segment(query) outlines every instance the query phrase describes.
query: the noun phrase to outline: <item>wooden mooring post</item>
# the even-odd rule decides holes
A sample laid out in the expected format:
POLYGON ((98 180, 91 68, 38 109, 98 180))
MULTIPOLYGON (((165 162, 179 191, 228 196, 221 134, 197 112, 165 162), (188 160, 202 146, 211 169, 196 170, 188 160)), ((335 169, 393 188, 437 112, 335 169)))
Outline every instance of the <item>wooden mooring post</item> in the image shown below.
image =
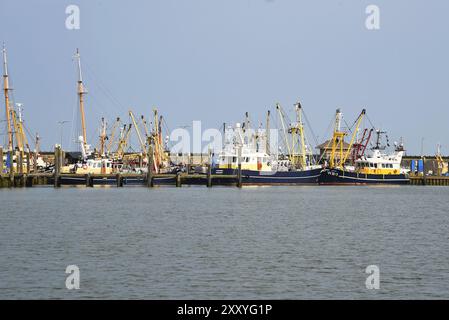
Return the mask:
POLYGON ((37 168, 37 163, 38 155, 36 151, 32 153, 33 155, 33 172, 36 173, 37 173, 38 167, 37 168))
POLYGON ((209 156, 207 168, 207 187, 212 187, 212 157, 210 149, 209 152, 209 156))
POLYGON ((116 176, 116 183, 117 187, 123 187, 123 176, 122 178, 121 173, 117 173, 116 176))
POLYGON ((31 158, 30 160, 31 154, 29 150, 28 150, 26 154, 26 174, 24 178, 24 183, 25 187, 32 187, 33 183, 33 181, 32 177, 29 176, 31 171, 30 164, 31 166, 31 158))
POLYGON ((154 164, 153 159, 154 154, 153 153, 153 148, 152 141, 153 140, 149 139, 149 148, 147 166, 147 175, 146 179, 147 187, 152 187, 154 186, 153 181, 153 168, 154 164))
POLYGON ((60 151, 61 147, 59 146, 55 146, 54 153, 54 187, 56 188, 60 187, 60 180, 61 162, 61 153, 60 151))
POLYGON ((179 171, 176 176, 176 187, 181 187, 182 185, 181 174, 179 171))
POLYGON ((30 160, 31 154, 29 150, 26 154, 26 174, 29 175, 31 171, 30 164, 31 166, 31 158, 30 160))
POLYGON ((18 153, 17 151, 17 157, 18 161, 17 162, 18 172, 21 176, 23 173, 23 159, 24 155, 23 151, 19 151, 18 153))
POLYGON ((422 158, 423 162, 423 181, 422 179, 423 185, 427 185, 426 167, 426 158, 424 157, 422 158))
POLYGON ((90 173, 89 173, 85 175, 85 179, 86 187, 92 187, 94 186, 93 179, 90 173))
POLYGON ((3 174, 4 167, 3 158, 4 156, 3 151, 3 147, 0 146, 0 175, 3 174))
POLYGON ((21 187, 25 186, 25 178, 23 169, 24 161, 24 152, 22 151, 20 151, 17 153, 18 157, 18 164, 17 164, 19 168, 18 170, 19 174, 17 181, 17 186, 21 187))

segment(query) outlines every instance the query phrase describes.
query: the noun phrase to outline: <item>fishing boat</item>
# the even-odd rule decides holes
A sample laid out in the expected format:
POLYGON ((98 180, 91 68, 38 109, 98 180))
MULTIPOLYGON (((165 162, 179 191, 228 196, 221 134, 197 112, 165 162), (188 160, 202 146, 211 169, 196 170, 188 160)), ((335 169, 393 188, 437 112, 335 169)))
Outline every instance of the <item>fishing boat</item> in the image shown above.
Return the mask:
MULTIPOLYGON (((213 175, 236 175, 240 166, 243 183, 252 185, 277 184, 295 185, 308 184, 317 184, 323 166, 314 163, 314 158, 311 153, 311 149, 306 142, 303 125, 301 104, 298 102, 295 107, 297 117, 295 122, 287 127, 284 121, 285 114, 278 103, 276 107, 281 119, 287 151, 286 155, 270 152, 270 134, 269 126, 270 112, 268 112, 266 130, 251 131, 247 115, 244 125, 238 123, 233 127, 227 127, 224 132, 225 139, 223 149, 218 155, 212 171, 213 175)), ((218 176, 216 181, 221 182, 218 176)))
POLYGON ((363 110, 355 122, 355 126, 349 147, 344 153, 343 151, 344 137, 348 134, 341 130, 341 124, 342 114, 339 108, 337 109, 335 121, 334 133, 331 142, 332 146, 329 164, 321 173, 319 179, 319 184, 324 185, 343 185, 366 184, 405 184, 409 183, 408 171, 400 166, 404 152, 404 146, 402 142, 395 144, 394 152, 388 153, 384 150, 389 146, 388 139, 385 131, 376 130, 376 141, 369 155, 364 154, 371 135, 371 132, 365 141, 354 143, 361 122, 367 111, 363 110), (387 143, 382 146, 382 136, 386 135, 387 143), (351 154, 353 155, 351 163, 347 163, 351 154), (363 152, 359 153, 360 147, 362 147, 363 152))
MULTIPOLYGON (((100 141, 101 147, 100 156, 95 156, 91 149, 91 146, 87 143, 86 124, 84 108, 84 97, 87 92, 84 87, 81 66, 81 58, 78 48, 74 57, 76 60, 78 72, 77 90, 79 101, 78 100, 81 119, 81 125, 82 135, 78 136, 78 141, 81 150, 82 158, 80 162, 67 166, 62 166, 61 171, 63 173, 90 174, 108 174, 112 173, 114 168, 112 160, 104 156, 104 149, 106 126, 106 122, 102 118, 102 125, 100 137, 100 141)), ((78 178, 70 178, 74 180, 78 178)))
POLYGON ((9 85, 9 79, 7 53, 5 45, 3 45, 2 53, 3 61, 3 89, 5 105, 7 147, 5 151, 1 146, 0 159, 0 173, 5 173, 10 171, 21 173, 27 173, 41 171, 49 165, 43 161, 39 151, 39 135, 37 134, 33 137, 35 148, 31 150, 29 139, 27 135, 32 136, 25 124, 23 113, 23 103, 16 103, 13 101, 14 95, 11 95, 12 88, 9 85))

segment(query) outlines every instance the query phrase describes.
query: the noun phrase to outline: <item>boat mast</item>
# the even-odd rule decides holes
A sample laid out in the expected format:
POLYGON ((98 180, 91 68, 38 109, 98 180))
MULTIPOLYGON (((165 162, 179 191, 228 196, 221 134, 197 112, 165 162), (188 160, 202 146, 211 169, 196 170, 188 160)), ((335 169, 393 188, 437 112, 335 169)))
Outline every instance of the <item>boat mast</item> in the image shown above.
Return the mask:
POLYGON ((355 128, 352 135, 348 148, 344 157, 341 163, 341 165, 342 167, 345 163, 348 157, 351 152, 355 139, 361 123, 366 113, 366 111, 364 108, 358 117, 355 124, 356 124, 355 128))
POLYGON ((129 111, 129 115, 131 119, 135 129, 140 145, 141 149, 143 155, 146 156, 146 149, 145 144, 141 136, 140 130, 134 116, 133 112, 130 109, 129 111))
POLYGON ((9 87, 9 80, 7 64, 7 54, 6 49, 4 43, 3 46, 3 64, 4 72, 3 76, 4 80, 3 84, 4 84, 5 107, 7 123, 8 137, 8 147, 9 151, 13 151, 13 136, 11 122, 10 104, 9 97, 9 90, 11 90, 9 87))
POLYGON ((36 133, 35 142, 35 149, 34 151, 37 159, 38 154, 39 156, 40 150, 40 137, 38 133, 36 133))
POLYGON ((84 102, 84 95, 87 93, 83 85, 82 75, 81 68, 81 61, 78 47, 75 56, 76 61, 77 59, 78 75, 78 89, 79 103, 81 119, 82 133, 84 149, 87 153, 87 144, 86 125, 85 121, 84 102))
POLYGON ((270 120, 270 110, 267 111, 266 126, 266 151, 265 149, 266 154, 270 155, 270 120))
POLYGON ((287 149, 289 159, 292 160, 293 153, 288 140, 287 133, 286 124, 285 126, 284 118, 285 116, 280 104, 278 103, 276 103, 276 110, 278 111, 280 120, 281 121, 282 129, 284 136, 284 138, 287 149))
POLYGON ((104 157, 105 155, 105 149, 106 131, 106 122, 104 118, 105 117, 102 117, 101 121, 101 125, 100 142, 100 157, 104 157))
MULTIPOLYGON (((107 145, 106 147, 106 151, 108 155, 111 151, 112 144, 114 143, 115 135, 115 133, 118 126, 119 128, 120 123, 120 119, 121 118, 117 117, 115 122, 111 130, 110 136, 108 140, 109 140, 107 145)), ((120 136, 119 139, 120 141, 120 136)))
POLYGON ((301 142, 301 163, 303 168, 307 167, 306 166, 306 150, 304 134, 304 129, 302 119, 302 107, 299 101, 295 104, 295 108, 297 112, 297 116, 298 128, 300 136, 301 142))
POLYGON ((337 166, 342 166, 343 152, 344 138, 346 134, 346 133, 341 131, 341 124, 342 114, 340 109, 337 109, 336 112, 334 129, 332 141, 332 146, 330 158, 330 167, 334 169, 337 165, 336 160, 336 154, 338 148, 338 150, 340 163, 341 164, 337 166))

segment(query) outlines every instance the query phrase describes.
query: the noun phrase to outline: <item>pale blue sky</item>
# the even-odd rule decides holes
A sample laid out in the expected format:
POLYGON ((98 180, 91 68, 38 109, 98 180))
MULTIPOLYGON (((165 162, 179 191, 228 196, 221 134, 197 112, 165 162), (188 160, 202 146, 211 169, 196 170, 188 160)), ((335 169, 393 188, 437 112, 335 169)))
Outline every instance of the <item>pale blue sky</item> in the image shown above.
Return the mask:
MULTIPOLYGON (((266 110, 278 101, 288 110, 298 98, 321 141, 337 106, 341 107, 348 122, 352 122, 362 108, 366 107, 371 121, 389 131, 391 141, 403 136, 409 153, 419 154, 421 145, 421 137, 425 137, 425 153, 434 153, 437 142, 442 144, 444 153, 449 153, 448 115, 449 95, 449 19, 449 0, 379 0, 361 1, 339 0, 316 1, 278 0, 193 0, 189 1, 159 0, 140 1, 92 0, 80 1, 42 0, 38 1, 0 0, 0 40, 7 44, 15 101, 24 103, 27 126, 41 135, 44 148, 48 149, 59 140, 58 120, 71 120, 76 101, 76 73, 72 57, 76 47, 80 48, 85 67, 85 81, 89 91, 87 99, 88 136, 93 138, 102 115, 111 121, 117 116, 128 119, 126 112, 131 105, 137 115, 144 113, 148 116, 153 106, 158 106, 171 128, 191 124, 192 120, 202 120, 204 129, 210 127, 220 128, 222 123, 241 120, 245 111, 250 111, 253 121, 264 120, 266 110), (381 30, 371 32, 365 28, 365 9, 368 4, 378 4, 381 14, 381 30), (70 4, 78 4, 81 10, 81 30, 65 29, 65 7, 70 4), (113 103, 104 91, 110 91, 118 103, 113 103)), ((68 144, 70 126, 66 126, 64 143, 68 144)))

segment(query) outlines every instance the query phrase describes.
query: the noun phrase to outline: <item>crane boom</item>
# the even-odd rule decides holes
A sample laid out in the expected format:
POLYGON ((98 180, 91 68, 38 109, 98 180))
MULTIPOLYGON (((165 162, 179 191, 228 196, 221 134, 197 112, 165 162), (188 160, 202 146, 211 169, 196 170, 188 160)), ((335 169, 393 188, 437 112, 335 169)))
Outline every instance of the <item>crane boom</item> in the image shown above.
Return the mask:
POLYGON ((136 122, 133 112, 130 109, 129 113, 129 117, 130 116, 136 132, 141 148, 143 154, 146 155, 146 151, 145 144, 142 139, 139 128, 136 122))
POLYGON ((366 110, 364 108, 356 120, 356 126, 354 130, 347 150, 341 163, 341 166, 343 166, 347 159, 351 151, 353 144, 355 140, 356 135, 365 114, 366 114, 366 110))

